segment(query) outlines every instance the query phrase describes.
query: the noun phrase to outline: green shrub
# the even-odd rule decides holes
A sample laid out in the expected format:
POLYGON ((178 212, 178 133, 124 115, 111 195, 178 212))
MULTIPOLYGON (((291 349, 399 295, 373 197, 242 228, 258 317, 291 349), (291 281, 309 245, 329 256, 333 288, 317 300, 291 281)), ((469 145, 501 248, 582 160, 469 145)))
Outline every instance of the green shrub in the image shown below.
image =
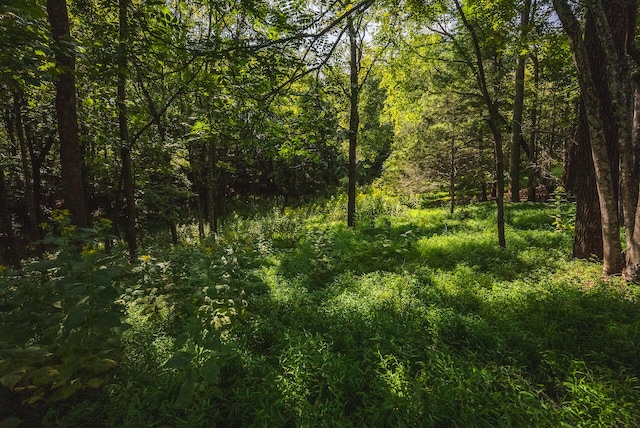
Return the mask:
POLYGON ((49 403, 64 400, 85 389, 102 387, 109 378, 109 374, 118 363, 121 354, 120 335, 127 325, 123 323, 124 314, 117 282, 124 272, 119 259, 104 252, 101 243, 109 227, 109 221, 101 221, 92 229, 77 229, 71 224, 67 211, 54 211, 53 220, 47 227, 51 234, 41 242, 50 249, 42 259, 27 262, 23 271, 3 276, 0 280, 0 306, 4 308, 0 321, 4 328, 0 344, 0 384, 18 395, 24 404, 31 405, 41 402, 49 403))

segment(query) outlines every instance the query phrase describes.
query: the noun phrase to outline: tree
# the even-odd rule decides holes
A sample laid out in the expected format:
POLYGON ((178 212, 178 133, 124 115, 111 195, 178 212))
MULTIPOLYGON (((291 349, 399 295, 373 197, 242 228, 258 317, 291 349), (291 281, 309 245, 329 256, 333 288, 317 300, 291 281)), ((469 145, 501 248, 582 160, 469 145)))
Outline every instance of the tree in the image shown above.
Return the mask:
MULTIPOLYGON (((455 9, 464 27, 468 31, 471 41, 473 55, 475 62, 474 74, 476 78, 477 84, 488 113, 488 124, 494 139, 496 182, 496 196, 497 216, 498 238, 499 245, 502 249, 506 246, 504 216, 504 161, 501 125, 502 121, 502 117, 499 111, 491 91, 485 70, 484 59, 479 36, 476 28, 468 18, 459 0, 454 0, 455 9)), ((473 63, 471 58, 466 58, 469 64, 473 63)))
MULTIPOLYGON (((524 108, 525 68, 528 55, 527 49, 523 46, 518 49, 515 71, 515 85, 513 111, 512 126, 512 137, 511 152, 510 173, 511 199, 514 203, 520 201, 520 167, 521 147, 523 144, 523 118, 524 108)), ((529 24, 531 17, 531 10, 532 0, 524 0, 521 11, 520 18, 519 38, 520 43, 525 43, 529 30, 529 24)))
POLYGON ((356 187, 357 175, 356 153, 358 129, 360 125, 359 110, 359 98, 361 85, 359 76, 360 70, 361 49, 358 45, 357 34, 352 15, 347 18, 347 30, 349 38, 350 56, 349 66, 350 86, 349 98, 350 104, 349 123, 348 178, 348 196, 347 223, 348 227, 355 227, 356 202, 356 187))
POLYGON ((636 1, 608 2, 606 9, 600 0, 585 0, 588 21, 593 27, 587 26, 583 29, 570 5, 565 0, 554 0, 553 4, 571 44, 584 104, 597 187, 603 238, 603 270, 605 275, 619 274, 624 269, 623 276, 629 280, 638 276, 640 264, 639 238, 640 232, 635 230, 636 216, 638 212, 636 205, 638 190, 638 185, 633 176, 632 118, 631 111, 631 80, 629 54, 634 50, 635 26, 638 6, 636 1), (626 262, 623 258, 619 232, 618 205, 616 198, 618 184, 614 178, 619 164, 621 181, 620 201, 622 206, 627 245, 626 262), (587 43, 590 31, 598 39, 604 66, 590 58, 587 43), (610 150, 607 139, 609 122, 605 114, 610 111, 613 115, 613 125, 616 130, 617 137, 612 146, 621 154, 620 159, 610 150), (604 77, 605 85, 598 85, 598 76, 604 77), (604 89, 606 98, 598 91, 604 89))
POLYGON ((80 227, 86 227, 90 224, 85 199, 85 190, 82 171, 83 160, 79 137, 75 76, 75 46, 70 35, 70 28, 66 0, 47 0, 47 9, 51 31, 55 45, 55 57, 58 74, 56 82, 56 111, 58 123, 58 132, 60 140, 60 162, 61 166, 64 201, 71 214, 73 223, 80 227))

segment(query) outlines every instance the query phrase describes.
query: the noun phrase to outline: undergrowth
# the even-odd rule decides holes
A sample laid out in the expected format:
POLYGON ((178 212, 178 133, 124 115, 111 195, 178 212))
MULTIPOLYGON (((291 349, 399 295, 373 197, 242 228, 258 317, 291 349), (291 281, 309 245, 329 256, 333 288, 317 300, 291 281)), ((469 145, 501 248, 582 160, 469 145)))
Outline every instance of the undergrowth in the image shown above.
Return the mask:
MULTIPOLYGON (((122 306, 122 323, 107 332, 117 338, 118 354, 109 359, 116 364, 85 388, 91 395, 76 394, 35 408, 10 389, 29 383, 21 378, 0 391, 0 426, 27 426, 35 421, 46 426, 210 426, 233 427, 258 426, 430 426, 475 427, 512 426, 640 426, 640 319, 638 286, 600 277, 600 265, 570 259, 571 230, 558 226, 558 204, 507 204, 507 249, 497 248, 494 205, 479 202, 458 208, 452 216, 443 208, 422 208, 417 203, 406 205, 395 197, 374 190, 358 199, 358 227, 349 230, 344 223, 344 196, 295 208, 276 208, 231 220, 215 242, 185 243, 177 247, 149 246, 134 268, 123 268, 108 280, 120 293, 113 301, 122 306)), ((0 305, 11 308, 33 290, 23 284, 34 284, 34 274, 5 274, 0 305)), ((25 326, 30 315, 13 311, 2 315, 2 325, 25 326)), ((62 308, 54 321, 64 329, 66 316, 62 308)), ((35 342, 41 337, 31 329, 29 334, 35 342)))

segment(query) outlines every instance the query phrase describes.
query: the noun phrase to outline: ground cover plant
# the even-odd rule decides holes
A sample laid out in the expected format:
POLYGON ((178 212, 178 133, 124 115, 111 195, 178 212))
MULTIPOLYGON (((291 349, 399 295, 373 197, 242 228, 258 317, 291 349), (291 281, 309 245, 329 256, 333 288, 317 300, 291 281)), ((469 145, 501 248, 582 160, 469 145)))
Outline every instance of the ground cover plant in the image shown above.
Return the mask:
POLYGON ((344 196, 291 208, 278 207, 229 220, 217 240, 198 242, 188 238, 188 227, 181 231, 185 241, 173 247, 151 238, 135 266, 105 253, 100 244, 107 233, 98 228, 80 237, 59 217, 58 235, 50 241, 50 257, 19 273, 4 269, 0 296, 2 334, 0 356, 0 427, 13 426, 426 426, 490 427, 497 426, 640 426, 640 318, 638 285, 602 277, 600 264, 571 259, 571 232, 564 219, 567 207, 559 203, 507 205, 507 249, 499 249, 495 237, 495 207, 489 203, 474 203, 458 208, 454 214, 416 198, 404 201, 378 190, 359 196, 357 228, 347 228, 343 216, 344 196))

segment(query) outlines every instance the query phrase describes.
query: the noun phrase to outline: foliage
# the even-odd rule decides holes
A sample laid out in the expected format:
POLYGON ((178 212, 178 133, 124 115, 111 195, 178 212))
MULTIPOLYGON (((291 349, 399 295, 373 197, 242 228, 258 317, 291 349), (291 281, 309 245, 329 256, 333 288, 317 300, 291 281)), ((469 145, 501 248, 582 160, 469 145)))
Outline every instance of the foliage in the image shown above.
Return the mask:
POLYGON ((111 223, 107 220, 98 221, 93 229, 77 229, 72 225, 67 211, 54 211, 51 222, 41 225, 50 235, 40 243, 49 249, 46 258, 29 262, 22 272, 6 273, 2 278, 1 288, 2 322, 5 329, 2 339, 0 355, 0 381, 2 386, 18 394, 26 405, 34 405, 42 401, 50 403, 67 399, 76 393, 88 388, 100 388, 111 376, 110 372, 118 363, 120 352, 120 336, 124 328, 122 303, 118 299, 120 295, 116 283, 124 271, 117 257, 106 254, 101 247, 100 240, 105 238, 111 223))
MULTIPOLYGON (((600 277, 598 265, 570 259, 571 235, 554 227, 555 203, 506 205, 508 248, 499 250, 492 239, 494 209, 489 202, 462 206, 453 216, 443 208, 420 208, 420 201, 404 206, 398 198, 373 188, 357 200, 363 218, 356 229, 347 229, 343 217, 344 196, 288 208, 277 207, 233 220, 215 243, 148 246, 136 266, 117 279, 130 329, 117 331, 122 345, 118 366, 90 398, 68 398, 63 406, 40 410, 37 414, 46 425, 82 425, 100 416, 106 426, 297 425, 332 426, 439 426, 443 424, 454 426, 632 426, 640 423, 637 345, 640 341, 639 287, 600 277)), ((1 418, 25 415, 0 407, 1 418)), ((22 322, 34 323, 33 313, 22 312, 22 322)), ((26 293, 30 279, 22 278, 26 293)), ((11 319, 21 317, 13 310, 11 319)))
POLYGON ((505 133, 510 122, 512 77, 515 58, 526 53, 524 133, 532 151, 530 161, 543 185, 562 178, 564 143, 573 133, 578 92, 569 49, 549 2, 537 2, 528 41, 517 36, 520 1, 500 0, 358 2, 133 0, 117 3, 101 0, 68 2, 72 37, 63 43, 77 53, 75 72, 86 197, 94 218, 103 217, 92 229, 74 230, 66 213, 53 209, 62 203, 55 102, 55 54, 44 1, 6 0, 0 8, 0 162, 2 175, 0 237, 25 258, 21 272, 0 266, 0 426, 85 426, 98 420, 107 426, 639 426, 638 287, 602 279, 592 264, 568 259, 576 206, 560 188, 552 203, 506 206, 508 248, 498 249, 493 242, 496 215, 489 204, 472 202, 450 215, 439 206, 450 200, 445 185, 462 201, 472 201, 496 179, 486 100, 477 88, 481 63, 486 74, 485 89, 497 109, 494 138, 505 133), (357 166, 360 184, 370 185, 357 196, 357 228, 345 227, 346 195, 329 196, 347 179, 348 67, 341 43, 348 12, 360 25, 358 61, 362 78, 357 166), (127 264, 120 236, 123 225, 135 223, 140 239, 139 256, 127 264), (123 150, 131 152, 136 210, 125 210, 123 150), (37 243, 33 226, 49 215, 45 239, 37 243), (125 8, 129 35, 126 45, 118 42, 125 8), (118 122, 119 100, 124 91, 126 115, 118 122), (122 52, 127 51, 126 74, 118 72, 122 52), (129 137, 118 139, 120 124, 127 123, 129 137), (476 59, 471 32, 475 31, 480 52, 476 59))
MULTIPOLYGON (((221 335, 232 322, 244 316, 246 303, 237 287, 237 281, 243 277, 238 256, 233 248, 217 248, 215 252, 209 247, 202 252, 188 246, 169 253, 166 261, 157 262, 150 254, 143 255, 139 266, 134 269, 135 285, 125 290, 125 301, 129 302, 130 313, 138 328, 148 329, 149 315, 156 314, 163 335, 171 345, 163 351, 170 357, 161 364, 161 371, 179 373, 183 380, 174 405, 179 408, 187 407, 195 394, 208 390, 210 395, 216 388, 221 359, 230 352, 221 341, 221 335)), ((135 335, 128 338, 131 353, 127 358, 134 358, 138 345, 135 335)), ((156 371, 153 366, 159 359, 154 358, 138 369, 156 371)))
POLYGON ((556 188, 554 195, 554 215, 553 213, 554 220, 553 224, 556 230, 563 232, 572 232, 575 228, 575 223, 576 209, 574 204, 569 201, 570 196, 563 187, 560 186, 556 188))

